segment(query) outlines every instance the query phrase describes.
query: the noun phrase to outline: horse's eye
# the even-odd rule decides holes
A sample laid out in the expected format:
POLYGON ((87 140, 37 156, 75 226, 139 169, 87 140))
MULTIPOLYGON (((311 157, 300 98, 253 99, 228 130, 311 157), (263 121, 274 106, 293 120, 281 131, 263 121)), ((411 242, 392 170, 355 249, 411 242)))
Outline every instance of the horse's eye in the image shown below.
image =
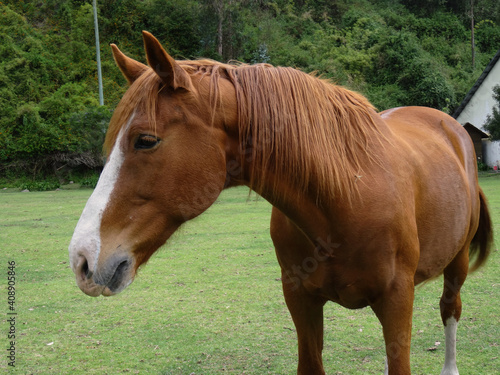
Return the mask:
POLYGON ((141 134, 137 139, 133 147, 137 150, 151 149, 155 147, 160 141, 160 138, 151 135, 145 134, 141 134))

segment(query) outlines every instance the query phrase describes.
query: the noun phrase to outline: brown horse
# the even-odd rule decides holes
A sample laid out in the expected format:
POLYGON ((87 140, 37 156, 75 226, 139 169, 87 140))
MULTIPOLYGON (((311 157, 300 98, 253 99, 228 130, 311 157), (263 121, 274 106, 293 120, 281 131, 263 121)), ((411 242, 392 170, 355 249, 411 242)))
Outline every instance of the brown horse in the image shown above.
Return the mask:
POLYGON ((249 186, 272 204, 271 233, 281 270, 284 295, 297 331, 299 347, 298 374, 323 374, 323 306, 329 300, 351 309, 370 306, 382 324, 387 356, 386 374, 410 374, 410 349, 413 301, 415 285, 444 273, 444 287, 440 304, 446 336, 446 356, 442 374, 458 374, 455 356, 456 327, 461 313, 460 289, 468 273, 470 254, 476 257, 473 270, 486 261, 492 240, 490 217, 483 193, 478 185, 475 154, 471 140, 459 123, 440 111, 421 107, 398 108, 379 113, 360 95, 294 69, 267 65, 239 66, 221 64, 213 61, 175 61, 150 33, 143 33, 149 67, 125 56, 113 45, 114 59, 131 85, 113 115, 106 138, 107 162, 99 181, 82 214, 69 248, 71 264, 80 290, 92 296, 117 294, 133 281, 138 268, 186 221, 204 212, 225 188, 241 185, 249 186))

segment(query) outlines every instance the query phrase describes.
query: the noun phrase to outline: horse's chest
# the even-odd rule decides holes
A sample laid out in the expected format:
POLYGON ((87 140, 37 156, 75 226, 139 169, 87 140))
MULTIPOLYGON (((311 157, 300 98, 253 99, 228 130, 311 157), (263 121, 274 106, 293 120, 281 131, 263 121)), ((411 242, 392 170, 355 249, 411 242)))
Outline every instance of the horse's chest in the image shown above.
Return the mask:
POLYGON ((305 289, 312 293, 339 304, 347 308, 354 309, 366 307, 374 300, 382 287, 379 279, 365 272, 362 272, 342 270, 338 267, 332 266, 319 271, 316 275, 311 275, 310 279, 304 281, 304 285, 305 289))

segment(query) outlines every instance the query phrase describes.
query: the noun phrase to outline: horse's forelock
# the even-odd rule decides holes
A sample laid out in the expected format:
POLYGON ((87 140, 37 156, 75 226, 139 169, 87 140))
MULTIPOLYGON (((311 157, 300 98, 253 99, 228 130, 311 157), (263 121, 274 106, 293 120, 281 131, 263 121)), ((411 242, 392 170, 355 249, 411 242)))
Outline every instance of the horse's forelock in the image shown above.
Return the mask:
MULTIPOLYGON (((109 156, 113 147, 120 129, 127 123, 133 112, 137 109, 143 110, 147 115, 152 131, 156 133, 156 118, 158 98, 163 86, 161 79, 152 69, 148 69, 129 87, 117 107, 111 119, 103 148, 106 155, 109 156)), ((195 60, 191 61, 176 61, 189 75, 193 76, 193 83, 199 83, 194 76, 198 75, 200 77, 210 76, 210 106, 214 115, 218 104, 216 99, 219 94, 217 88, 221 72, 235 67, 230 65, 224 64, 211 60, 195 60)))

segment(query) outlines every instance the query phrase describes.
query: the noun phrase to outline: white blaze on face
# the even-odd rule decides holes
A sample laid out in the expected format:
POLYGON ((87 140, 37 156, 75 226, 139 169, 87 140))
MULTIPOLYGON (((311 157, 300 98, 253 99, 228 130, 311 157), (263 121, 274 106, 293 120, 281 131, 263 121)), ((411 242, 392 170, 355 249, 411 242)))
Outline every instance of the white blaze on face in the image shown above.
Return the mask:
POLYGON ((102 172, 95 189, 88 201, 84 209, 76 227, 71 241, 69 246, 70 264, 74 271, 77 265, 80 255, 84 255, 87 260, 90 271, 95 272, 95 270, 100 251, 100 229, 103 212, 104 212, 110 199, 111 194, 116 184, 124 158, 123 152, 121 149, 121 141, 129 126, 134 116, 133 114, 127 124, 120 130, 114 146, 109 158, 102 172))

